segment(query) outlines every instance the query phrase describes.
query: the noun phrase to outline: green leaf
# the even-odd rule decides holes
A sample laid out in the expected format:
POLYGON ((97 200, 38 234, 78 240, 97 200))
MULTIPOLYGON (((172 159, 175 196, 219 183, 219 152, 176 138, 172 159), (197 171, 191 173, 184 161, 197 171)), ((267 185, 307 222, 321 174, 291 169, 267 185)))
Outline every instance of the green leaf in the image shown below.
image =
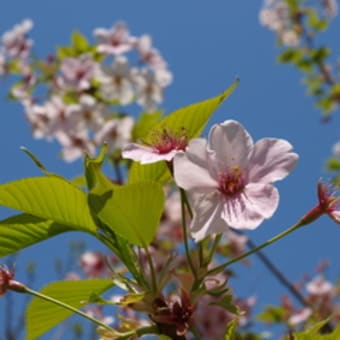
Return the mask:
POLYGON ((141 140, 145 138, 149 131, 160 119, 162 114, 162 110, 158 110, 152 113, 142 113, 138 120, 134 126, 132 134, 134 140, 141 140))
POLYGON ((224 338, 224 340, 235 340, 236 336, 237 324, 237 320, 235 319, 233 320, 232 320, 228 323, 226 332, 224 338))
POLYGON ((340 171, 340 159, 335 157, 328 159, 327 164, 327 170, 332 171, 340 171))
POLYGON ((23 179, 0 185, 0 205, 27 213, 40 218, 50 220, 75 230, 83 231, 93 233, 96 231, 96 226, 92 219, 87 202, 87 198, 84 192, 74 186, 67 181, 59 177, 51 176, 46 177, 40 177, 23 179))
POLYGON ((161 161, 163 162, 158 162, 150 164, 143 165, 138 162, 133 162, 129 170, 128 183, 133 183, 143 181, 147 181, 151 180, 161 184, 165 184, 171 177, 169 169, 165 161, 161 161))
POLYGON ((293 64, 297 63, 301 61, 304 55, 303 51, 299 49, 295 49, 291 48, 283 51, 278 57, 277 61, 281 63, 293 63, 293 64))
POLYGON ((146 142, 151 142, 155 135, 157 135, 165 130, 168 131, 181 133, 185 130, 185 136, 189 139, 199 136, 202 132, 211 115, 234 90, 237 86, 239 82, 237 79, 230 87, 221 94, 215 97, 181 108, 178 110, 173 112, 164 118, 151 129, 146 137, 146 142))
MULTIPOLYGON (((93 279, 91 280, 60 281, 52 283, 44 287, 41 291, 41 293, 63 302, 75 308, 83 308, 88 302, 89 298, 93 293, 100 294, 107 290, 113 286, 112 280, 108 279, 93 279)), ((26 322, 27 328, 26 339, 28 340, 35 339, 51 329, 66 319, 73 314, 73 312, 52 303, 36 297, 34 297, 28 306, 26 313, 26 322)))
POLYGON ((104 175, 100 169, 106 153, 106 148, 104 147, 97 158, 93 159, 89 158, 85 158, 85 169, 86 177, 90 193, 88 196, 88 202, 93 213, 99 220, 105 224, 112 230, 126 240, 133 244, 145 246, 153 240, 158 226, 163 209, 164 203, 164 193, 162 187, 158 183, 150 181, 145 181, 121 186, 115 185, 104 175))
POLYGON ((136 245, 145 246, 149 244, 154 238, 162 214, 164 203, 164 193, 161 186, 157 183, 151 182, 139 182, 126 185, 115 188, 113 192, 108 191, 104 194, 96 196, 92 194, 91 201, 93 205, 97 203, 97 215, 99 219, 119 235, 131 243, 136 245))
POLYGON ((64 232, 71 231, 71 229, 52 221, 43 219, 27 214, 22 214, 20 215, 12 216, 0 222, 0 258, 14 253, 24 248, 52 237, 64 232))
POLYGON ((79 32, 78 31, 74 31, 72 34, 71 41, 72 39, 72 45, 77 52, 85 52, 88 50, 89 46, 89 44, 86 37, 79 32))
POLYGON ((313 8, 309 8, 308 10, 308 14, 307 25, 308 25, 313 29, 316 31, 320 31, 324 30, 328 27, 328 23, 327 20, 323 19, 320 18, 318 12, 313 8))
POLYGON ((264 311, 257 316, 257 319, 263 322, 268 323, 280 323, 284 321, 288 317, 287 310, 280 306, 267 306, 264 311))
POLYGON ((323 47, 316 49, 311 53, 311 57, 315 62, 319 64, 324 62, 326 58, 330 55, 331 52, 329 48, 323 47))
POLYGON ((311 340, 309 339, 318 340, 338 340, 340 335, 340 330, 339 326, 335 329, 334 329, 332 333, 328 334, 320 334, 322 329, 329 321, 328 319, 318 322, 313 324, 311 327, 304 331, 296 333, 293 334, 293 339, 296 340, 311 340))

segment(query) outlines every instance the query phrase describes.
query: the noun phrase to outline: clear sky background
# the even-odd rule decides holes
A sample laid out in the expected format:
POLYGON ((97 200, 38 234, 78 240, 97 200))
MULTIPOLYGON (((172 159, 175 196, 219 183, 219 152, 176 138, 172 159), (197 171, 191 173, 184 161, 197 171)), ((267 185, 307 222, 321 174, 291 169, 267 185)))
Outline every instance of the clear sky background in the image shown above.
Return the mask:
MULTIPOLYGON (((278 184, 281 199, 279 207, 274 217, 249 234, 256 243, 260 243, 288 227, 316 203, 316 183, 321 176, 325 177, 324 164, 331 151, 332 146, 340 137, 338 111, 329 124, 321 123, 319 111, 314 108, 313 99, 307 96, 299 73, 289 66, 277 64, 275 60, 279 52, 274 35, 259 24, 258 15, 262 2, 245 0, 229 1, 216 0, 208 1, 187 0, 183 1, 114 1, 110 0, 92 1, 23 1, 11 0, 2 5, 0 25, 0 34, 25 18, 30 18, 35 22, 31 36, 34 40, 34 51, 40 58, 54 52, 56 46, 68 44, 71 32, 77 29, 94 41, 92 33, 96 27, 110 27, 119 20, 125 21, 134 35, 149 33, 153 37, 155 47, 161 51, 174 75, 174 82, 166 91, 163 107, 166 112, 170 112, 182 106, 217 95, 239 77, 241 82, 238 88, 214 115, 211 124, 233 118, 240 121, 256 140, 263 137, 280 137, 290 141, 300 156, 299 162, 291 175, 278 184)), ((0 182, 40 175, 38 170, 19 148, 23 144, 36 154, 50 170, 69 178, 81 172, 82 162, 66 163, 56 157, 60 146, 32 138, 21 107, 18 103, 6 101, 5 96, 9 88, 9 82, 0 82, 0 147, 1 153, 0 182)), ((311 226, 299 231, 264 251, 292 281, 296 281, 306 272, 313 274, 315 266, 320 260, 327 258, 331 261, 330 278, 337 278, 340 273, 339 250, 340 228, 324 216, 311 226)), ((100 245, 81 234, 71 233, 22 251, 18 261, 18 277, 22 275, 24 264, 34 259, 37 263, 38 279, 34 288, 38 289, 55 278, 53 267, 55 257, 67 252, 69 240, 84 239, 91 249, 99 249, 100 245)), ((241 269, 233 285, 237 293, 242 296, 257 295, 259 309, 268 304, 279 303, 279 295, 286 292, 262 265, 255 263, 251 269, 241 269)), ((322 35, 320 40, 331 47, 335 56, 340 56, 339 34, 340 30, 340 19, 336 18, 331 25, 330 30, 322 35)), ((0 319, 3 315, 3 303, 0 299, 0 319)), ((6 216, 6 210, 0 210, 2 220, 6 216)))

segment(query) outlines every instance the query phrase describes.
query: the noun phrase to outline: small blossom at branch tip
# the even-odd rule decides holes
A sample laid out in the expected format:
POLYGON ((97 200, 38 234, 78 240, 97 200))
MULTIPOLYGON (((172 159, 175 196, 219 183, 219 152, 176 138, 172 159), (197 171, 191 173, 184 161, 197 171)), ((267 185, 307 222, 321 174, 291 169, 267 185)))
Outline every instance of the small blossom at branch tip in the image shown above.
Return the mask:
POLYGON ((25 285, 17 281, 13 280, 15 274, 14 270, 9 270, 6 266, 2 265, 0 265, 0 297, 4 295, 7 291, 8 290, 12 290, 18 292, 25 292, 25 285))
POLYGON ((340 224, 340 205, 339 201, 340 197, 334 195, 334 191, 331 190, 329 186, 321 181, 318 181, 317 192, 319 202, 317 206, 316 206, 303 216, 300 222, 301 225, 305 225, 310 223, 318 219, 321 215, 326 214, 336 223, 340 224))
POLYGON ((251 137, 241 124, 233 120, 228 120, 223 123, 214 125, 210 131, 208 141, 201 138, 192 139, 184 152, 177 153, 174 159, 174 177, 177 185, 187 191, 194 215, 190 228, 191 234, 196 241, 202 240, 208 235, 224 232, 230 227, 237 229, 255 229, 266 219, 270 218, 278 207, 279 195, 273 183, 286 177, 292 170, 298 158, 297 154, 292 152, 292 145, 284 139, 265 138, 258 141, 254 144, 251 137))

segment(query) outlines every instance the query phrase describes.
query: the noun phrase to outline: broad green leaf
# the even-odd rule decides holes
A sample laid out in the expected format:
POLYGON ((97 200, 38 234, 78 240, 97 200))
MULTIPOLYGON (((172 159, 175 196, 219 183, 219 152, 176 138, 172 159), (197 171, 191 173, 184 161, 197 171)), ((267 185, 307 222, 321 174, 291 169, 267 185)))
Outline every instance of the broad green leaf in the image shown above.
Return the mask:
POLYGON ((0 185, 0 205, 27 213, 40 218, 50 220, 75 230, 90 232, 96 232, 96 226, 93 221, 88 207, 86 194, 82 191, 71 184, 67 181, 59 177, 50 176, 48 177, 40 177, 23 179, 0 185))
POLYGON ((152 113, 142 113, 138 120, 134 126, 132 134, 134 140, 141 140, 145 138, 151 128, 160 120, 162 114, 162 110, 158 110, 152 113))
POLYGON ((24 248, 52 237, 64 232, 71 231, 69 227, 64 226, 50 220, 46 220, 27 214, 22 214, 20 215, 12 216, 0 222, 0 258, 14 253, 24 248))
MULTIPOLYGON (((100 294, 107 290, 113 286, 112 280, 108 279, 93 279, 91 280, 84 280, 62 281, 52 283, 44 287, 41 291, 42 294, 49 296, 73 307, 79 309, 85 306, 88 302, 89 298, 93 293, 100 294)), ((28 340, 35 339, 51 329, 75 313, 69 310, 39 298, 34 297, 28 306, 26 313, 26 323, 27 327, 26 332, 26 339, 28 340)))
POLYGON ((91 158, 87 156, 85 158, 85 176, 88 188, 91 192, 95 192, 98 194, 103 194, 109 190, 113 190, 115 186, 101 171, 101 167, 104 161, 107 150, 107 145, 104 145, 101 150, 97 158, 91 158))
POLYGON ((103 223, 120 236, 131 243, 144 246, 151 242, 156 232, 164 206, 164 193, 161 186, 157 182, 145 181, 121 186, 115 185, 102 173, 100 168, 103 161, 106 150, 104 147, 99 155, 96 159, 85 158, 85 171, 87 181, 90 192, 88 196, 88 200, 92 213, 103 223))
POLYGON ((109 191, 101 195, 97 196, 93 194, 91 197, 91 202, 98 202, 96 213, 99 219, 119 235, 133 244, 143 246, 148 245, 153 239, 159 224, 164 204, 164 193, 161 186, 157 183, 151 182, 140 182, 126 185, 115 188, 113 193, 109 191))
POLYGON ((146 137, 146 142, 151 142, 154 136, 164 131, 181 133, 183 130, 188 139, 199 136, 202 132, 211 115, 234 90, 237 86, 239 82, 237 79, 230 87, 221 94, 213 98, 189 105, 171 113, 154 126, 150 131, 146 137))
POLYGON ((164 184, 172 177, 165 161, 161 161, 163 162, 158 162, 150 164, 143 165, 138 162, 133 162, 129 170, 128 183, 133 183, 143 181, 154 181, 161 184, 164 184))

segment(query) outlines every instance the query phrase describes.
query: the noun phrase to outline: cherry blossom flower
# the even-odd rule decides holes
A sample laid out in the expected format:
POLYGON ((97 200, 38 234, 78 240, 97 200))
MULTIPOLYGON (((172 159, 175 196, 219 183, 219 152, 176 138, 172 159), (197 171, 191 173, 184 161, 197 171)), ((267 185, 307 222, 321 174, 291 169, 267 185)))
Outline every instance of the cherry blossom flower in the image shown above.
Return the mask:
POLYGON ((91 88, 91 80, 95 75, 98 71, 98 67, 97 63, 93 60, 92 56, 88 54, 84 54, 76 58, 64 58, 61 64, 60 69, 63 75, 62 80, 65 86, 74 88, 79 91, 85 90, 91 88))
POLYGON ((152 47, 152 40, 151 36, 147 35, 143 35, 137 40, 136 44, 136 48, 137 50, 140 54, 140 60, 144 63, 145 63, 149 64, 152 68, 157 69, 161 68, 166 69, 167 65, 163 58, 158 50, 152 47))
POLYGON ((335 288, 333 284, 326 280, 323 276, 320 275, 316 277, 306 285, 306 289, 309 294, 316 296, 326 296, 331 295, 335 292, 334 291, 335 288))
POLYGON ((260 12, 259 17, 260 23, 264 26, 275 32, 278 36, 279 40, 286 46, 297 46, 300 40, 298 35, 294 30, 294 24, 293 24, 289 8, 286 2, 279 0, 265 0, 264 5, 260 12))
POLYGON ((322 4, 324 8, 326 15, 330 17, 334 17, 337 15, 338 11, 338 5, 336 0, 322 0, 322 4))
POLYGON ((154 137, 152 143, 147 145, 143 145, 134 143, 129 144, 123 149, 122 153, 122 157, 134 160, 139 162, 142 164, 148 164, 153 163, 164 160, 168 162, 172 161, 176 153, 185 149, 187 144, 187 138, 185 132, 180 135, 170 132, 165 129, 154 137))
POLYGON ((103 84, 100 88, 100 92, 102 96, 105 100, 112 101, 118 101, 120 105, 126 105, 130 103, 133 99, 135 94, 134 85, 134 81, 132 77, 131 69, 129 65, 126 57, 121 56, 116 58, 113 64, 109 67, 105 65, 102 68, 102 75, 100 75, 96 78, 103 84))
POLYGON ((88 252, 83 253, 80 259, 80 265, 85 274, 89 277, 92 278, 100 277, 107 272, 107 266, 106 264, 104 255, 102 253, 98 252, 86 251, 88 252))
POLYGON ((131 141, 131 137, 134 121, 132 117, 126 116, 127 117, 112 119, 106 122, 102 127, 96 134, 94 138, 96 145, 100 146, 104 143, 108 143, 108 151, 111 152, 115 151, 117 149, 121 149, 127 145, 127 143, 131 141))
POLYGON ((127 27, 124 23, 119 22, 110 29, 98 28, 94 31, 94 34, 99 41, 97 49, 99 52, 110 55, 120 55, 127 52, 133 48, 136 40, 137 39, 131 36, 127 27))
POLYGON ((293 168, 298 158, 297 154, 293 153, 291 144, 284 139, 264 138, 254 144, 251 137, 241 124, 233 120, 228 120, 221 124, 214 125, 209 134, 208 142, 201 138, 191 140, 185 152, 177 153, 174 159, 174 177, 177 185, 188 191, 189 198, 193 209, 194 215, 191 225, 191 234, 197 242, 208 235, 226 231, 230 227, 237 229, 255 229, 266 219, 270 218, 278 207, 279 193, 272 183, 286 177, 293 168))
POLYGON ((59 143, 62 145, 61 156, 66 162, 71 162, 82 157, 86 153, 91 156, 95 156, 95 146, 90 139, 86 130, 80 131, 76 133, 72 133, 70 132, 66 133, 60 130, 55 136, 59 143))
POLYGON ((133 71, 136 88, 136 100, 138 104, 144 107, 147 112, 151 112, 155 111, 157 107, 163 100, 163 89, 171 83, 172 79, 172 74, 168 70, 164 69, 158 69, 153 72, 145 69, 141 70, 137 70, 133 71))
POLYGON ((21 23, 13 27, 12 30, 5 32, 2 37, 2 43, 5 53, 9 56, 13 58, 19 58, 26 59, 30 53, 33 42, 26 37, 27 33, 31 30, 33 26, 33 22, 27 18, 21 23))

